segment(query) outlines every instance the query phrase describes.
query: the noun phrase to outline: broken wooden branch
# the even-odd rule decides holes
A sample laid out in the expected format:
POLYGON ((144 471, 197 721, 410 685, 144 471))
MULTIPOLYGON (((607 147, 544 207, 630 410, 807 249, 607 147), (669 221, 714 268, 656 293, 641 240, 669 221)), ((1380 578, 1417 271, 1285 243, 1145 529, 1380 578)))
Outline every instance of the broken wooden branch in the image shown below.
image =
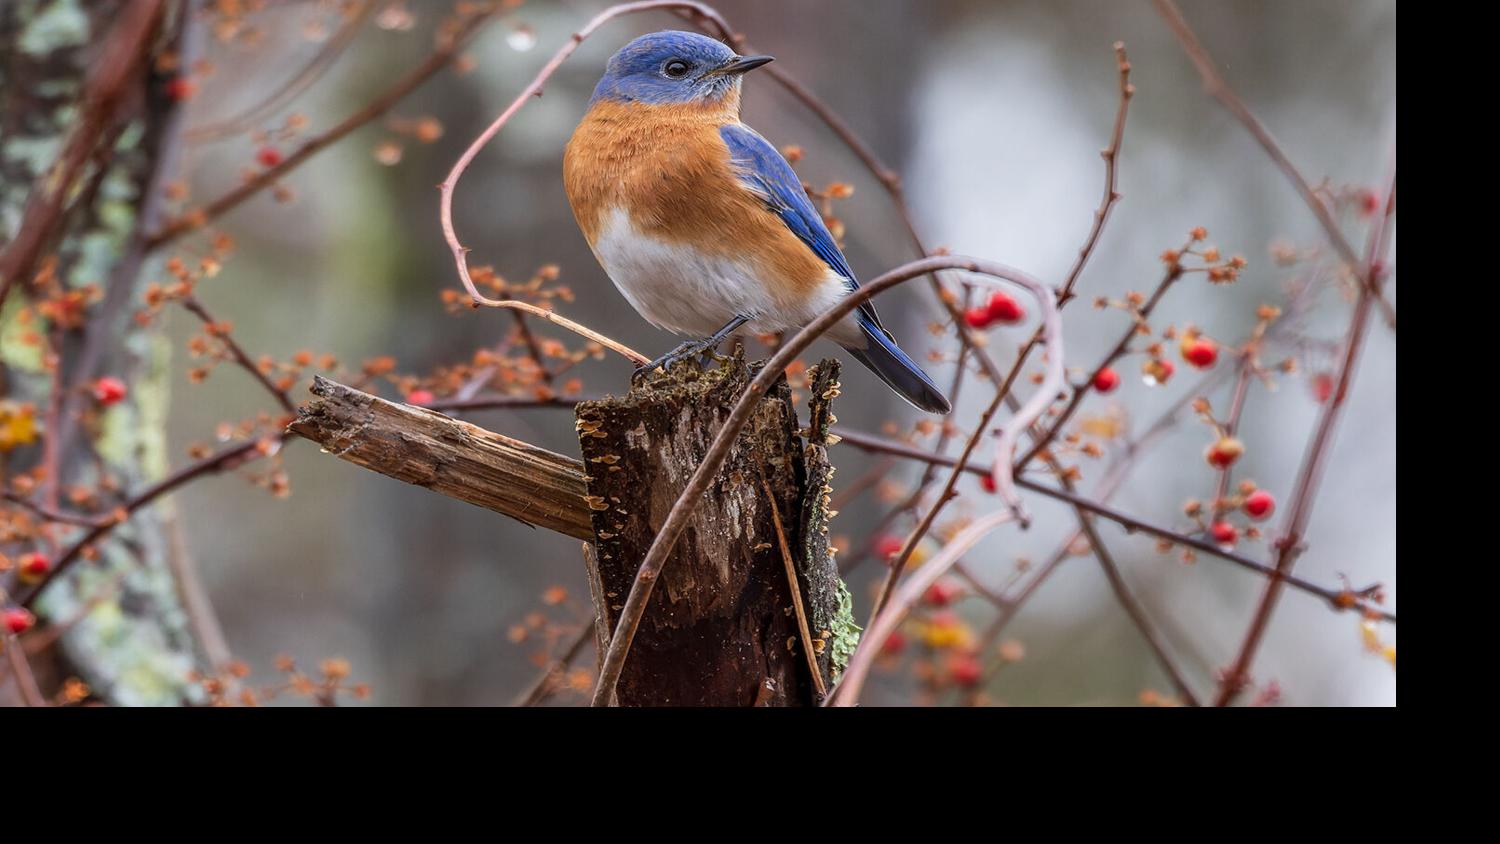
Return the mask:
POLYGON ((388 401, 318 376, 311 389, 320 399, 298 409, 298 418, 287 430, 320 444, 324 451, 368 469, 513 518, 575 538, 593 541, 594 535, 585 498, 587 490, 581 462, 421 407, 388 401))
MULTIPOLYGON (((616 691, 619 705, 793 706, 817 704, 847 663, 858 634, 826 542, 830 465, 826 454, 831 400, 838 395, 838 361, 825 361, 811 373, 810 426, 801 429, 788 385, 782 380, 764 399, 669 560, 616 691), (793 559, 801 594, 794 597, 787 575, 782 539, 793 559)), ((618 619, 620 605, 664 519, 755 371, 739 355, 714 368, 679 366, 621 397, 584 402, 575 409, 583 462, 488 431, 425 408, 392 402, 319 377, 311 391, 320 398, 301 408, 289 431, 318 443, 323 450, 362 467, 589 543, 584 554, 598 621, 601 652, 618 619)))

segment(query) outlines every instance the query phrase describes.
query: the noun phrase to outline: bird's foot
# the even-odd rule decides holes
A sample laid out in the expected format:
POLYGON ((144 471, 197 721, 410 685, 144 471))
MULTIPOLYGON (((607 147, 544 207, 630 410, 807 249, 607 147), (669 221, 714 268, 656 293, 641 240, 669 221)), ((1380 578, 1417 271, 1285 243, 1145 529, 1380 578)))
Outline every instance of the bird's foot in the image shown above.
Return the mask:
POLYGON ((685 342, 658 358, 634 370, 632 377, 632 386, 640 386, 653 373, 658 369, 666 371, 679 362, 696 358, 705 353, 717 359, 714 349, 718 342, 717 337, 685 342))

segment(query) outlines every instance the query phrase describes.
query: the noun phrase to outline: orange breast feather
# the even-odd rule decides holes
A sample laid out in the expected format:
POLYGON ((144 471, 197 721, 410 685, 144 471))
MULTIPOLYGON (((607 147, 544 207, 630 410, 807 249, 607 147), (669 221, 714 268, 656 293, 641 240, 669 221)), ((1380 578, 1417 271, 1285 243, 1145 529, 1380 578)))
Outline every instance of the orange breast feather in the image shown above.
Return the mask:
POLYGON ((735 120, 735 108, 625 103, 601 100, 590 109, 570 140, 564 158, 564 183, 577 223, 592 246, 597 242, 602 224, 617 207, 625 210, 634 228, 644 236, 693 249, 702 254, 735 258, 752 266, 774 297, 790 305, 800 302, 827 279, 829 268, 757 198, 740 184, 731 167, 729 151, 718 131, 721 125, 735 120))

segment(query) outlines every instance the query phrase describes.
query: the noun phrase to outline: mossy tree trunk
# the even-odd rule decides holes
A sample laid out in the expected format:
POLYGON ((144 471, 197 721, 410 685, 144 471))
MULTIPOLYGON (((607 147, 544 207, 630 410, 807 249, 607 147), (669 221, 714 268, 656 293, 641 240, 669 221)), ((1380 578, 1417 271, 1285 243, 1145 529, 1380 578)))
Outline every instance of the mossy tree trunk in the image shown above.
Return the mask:
MULTIPOLYGON (((178 0, 151 5, 130 0, 8 0, 0 5, 0 247, 19 242, 41 191, 52 189, 63 198, 58 214, 6 284, 11 288, 0 316, 0 400, 35 408, 41 428, 35 443, 15 445, 4 457, 4 483, 38 466, 54 448, 60 489, 96 489, 105 512, 111 498, 143 487, 164 474, 168 461, 165 439, 169 347, 155 328, 140 328, 131 317, 146 256, 143 234, 155 225, 179 111, 166 95, 163 73, 188 60, 189 3, 178 0), (31 284, 36 271, 54 257, 56 277, 69 290, 99 289, 80 326, 51 323, 39 311, 31 284), (119 31, 149 13, 147 34, 133 51, 107 108, 92 108, 86 92, 108 62, 121 60, 119 31), (127 383, 128 399, 102 413, 88 400, 86 384, 106 373, 127 383), (70 174, 61 164, 75 144, 87 144, 85 164, 70 174), (45 360, 55 351, 55 368, 45 360)), ((55 644, 30 657, 43 693, 51 692, 70 675, 80 676, 102 700, 118 704, 170 704, 192 699, 197 690, 187 679, 204 655, 175 573, 184 562, 168 506, 159 504, 117 529, 98 549, 98 557, 50 586, 36 607, 43 622, 67 630, 55 644)), ((9 555, 57 547, 34 537, 2 548, 9 555)))

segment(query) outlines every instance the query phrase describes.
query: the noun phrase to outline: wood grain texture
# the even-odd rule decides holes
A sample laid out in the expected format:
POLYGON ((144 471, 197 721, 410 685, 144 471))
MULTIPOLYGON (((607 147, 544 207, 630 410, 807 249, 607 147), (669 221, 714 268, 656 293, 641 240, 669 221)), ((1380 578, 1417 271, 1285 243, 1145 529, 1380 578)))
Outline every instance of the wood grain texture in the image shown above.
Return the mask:
POLYGON ((321 399, 299 408, 298 418, 287 430, 313 441, 337 457, 383 474, 573 538, 595 540, 585 497, 587 493, 581 462, 420 407, 391 402, 318 376, 311 391, 321 399))

